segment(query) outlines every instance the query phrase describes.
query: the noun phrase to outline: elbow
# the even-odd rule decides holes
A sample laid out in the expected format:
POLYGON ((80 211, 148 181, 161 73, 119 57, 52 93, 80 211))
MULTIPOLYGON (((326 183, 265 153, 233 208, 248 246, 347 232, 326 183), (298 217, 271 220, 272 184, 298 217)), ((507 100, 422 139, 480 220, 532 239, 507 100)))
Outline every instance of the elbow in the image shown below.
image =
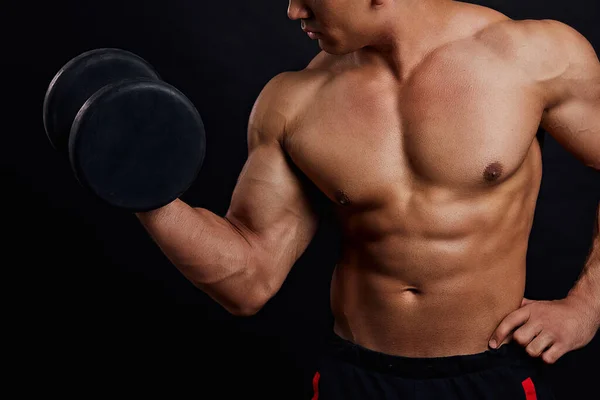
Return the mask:
POLYGON ((591 160, 589 160, 588 165, 590 167, 598 171, 600 171, 600 146, 596 146, 595 150, 592 154, 591 160))
POLYGON ((281 268, 273 268, 269 267, 272 257, 254 257, 254 261, 246 264, 252 266, 245 269, 244 279, 238 281, 234 291, 234 296, 228 298, 232 301, 226 309, 230 314, 239 317, 252 317, 259 313, 276 294, 279 290, 283 282, 280 275, 276 273, 281 268))
POLYGON ((211 297, 232 315, 242 317, 250 317, 259 313, 280 288, 279 281, 275 278, 271 268, 260 267, 262 263, 253 255, 237 262, 231 262, 231 265, 239 265, 240 267, 230 270, 220 276, 214 276, 209 279, 191 279, 192 283, 211 297))
POLYGON ((232 315, 236 317, 244 317, 248 318, 254 316, 260 312, 262 308, 262 306, 239 305, 232 307, 226 307, 226 310, 232 315))
POLYGON ((239 317, 250 317, 254 316, 260 312, 268 302, 272 296, 262 293, 262 291, 256 291, 256 293, 249 294, 234 304, 223 305, 227 311, 234 316, 239 317))
POLYGON ((259 313, 276 294, 281 287, 281 283, 276 279, 261 279, 255 275, 255 279, 245 285, 247 289, 240 291, 234 304, 231 304, 227 309, 228 312, 235 316, 244 317, 251 317, 259 313))
POLYGON ((259 313, 275 295, 279 288, 279 285, 272 281, 264 278, 263 274, 254 272, 250 274, 242 281, 237 282, 229 296, 227 296, 227 301, 221 303, 229 313, 235 316, 242 317, 251 317, 259 313))
POLYGON ((234 316, 241 317, 250 317, 258 314, 267 303, 272 296, 268 295, 263 291, 244 282, 245 290, 238 286, 225 289, 218 289, 212 286, 194 283, 194 286, 205 293, 224 308, 227 312, 234 316))

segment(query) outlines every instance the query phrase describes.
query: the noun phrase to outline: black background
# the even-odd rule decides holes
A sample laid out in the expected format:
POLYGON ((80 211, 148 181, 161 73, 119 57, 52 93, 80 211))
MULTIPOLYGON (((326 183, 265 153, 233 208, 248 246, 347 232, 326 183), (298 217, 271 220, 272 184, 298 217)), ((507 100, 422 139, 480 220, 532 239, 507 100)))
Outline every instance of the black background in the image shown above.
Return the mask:
MULTIPOLYGON (((223 216, 247 154, 246 129, 250 109, 264 84, 278 72, 302 69, 320 49, 286 16, 286 1, 111 1, 71 1, 35 3, 5 1, 0 10, 3 126, 2 170, 5 186, 2 210, 5 312, 4 329, 12 338, 5 341, 13 382, 23 394, 39 390, 45 393, 86 397, 90 394, 122 395, 161 394, 165 397, 230 398, 236 393, 263 398, 298 398, 311 377, 314 359, 332 322, 329 307, 329 282, 338 251, 338 233, 333 223, 327 220, 274 299, 253 318, 235 318, 184 279, 159 251, 132 215, 105 207, 80 188, 69 168, 68 160, 56 153, 46 138, 42 122, 42 102, 48 84, 60 67, 74 56, 96 47, 118 47, 137 53, 155 66, 164 80, 176 86, 192 100, 203 117, 207 132, 207 157, 198 179, 182 199, 223 216)), ((544 173, 528 255, 527 296, 538 300, 564 297, 579 274, 589 250, 600 192, 598 172, 585 167, 546 135, 543 157, 544 173)), ((600 44, 600 6, 594 0, 546 1, 479 1, 514 18, 556 18, 578 29, 597 49, 600 44)), ((558 399, 581 398, 585 392, 597 393, 599 342, 597 336, 588 347, 565 355, 552 369, 558 399)))

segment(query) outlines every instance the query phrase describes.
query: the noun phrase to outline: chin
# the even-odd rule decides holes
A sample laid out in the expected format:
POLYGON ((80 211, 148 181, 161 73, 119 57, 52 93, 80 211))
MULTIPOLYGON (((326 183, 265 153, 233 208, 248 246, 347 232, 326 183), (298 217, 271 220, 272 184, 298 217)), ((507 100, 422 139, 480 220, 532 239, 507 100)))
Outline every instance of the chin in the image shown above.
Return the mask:
POLYGON ((329 54, 336 55, 344 55, 352 53, 357 50, 346 47, 338 43, 333 43, 319 38, 319 45, 321 49, 325 52, 329 54))

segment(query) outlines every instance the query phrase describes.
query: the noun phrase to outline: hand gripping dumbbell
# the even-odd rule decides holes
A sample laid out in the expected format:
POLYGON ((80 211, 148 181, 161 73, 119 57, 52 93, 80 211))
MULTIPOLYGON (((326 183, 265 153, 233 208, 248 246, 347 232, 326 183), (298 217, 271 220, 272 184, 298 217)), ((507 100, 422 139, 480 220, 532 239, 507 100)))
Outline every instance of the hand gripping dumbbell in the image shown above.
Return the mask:
POLYGON ((190 100, 180 91, 164 81, 149 63, 135 54, 121 49, 105 48, 86 52, 72 59, 62 67, 49 84, 43 103, 43 120, 46 133, 53 147, 69 157, 71 166, 79 183, 111 206, 135 212, 142 212, 159 208, 173 201, 187 190, 195 180, 203 164, 206 144, 204 125, 200 115, 190 100))

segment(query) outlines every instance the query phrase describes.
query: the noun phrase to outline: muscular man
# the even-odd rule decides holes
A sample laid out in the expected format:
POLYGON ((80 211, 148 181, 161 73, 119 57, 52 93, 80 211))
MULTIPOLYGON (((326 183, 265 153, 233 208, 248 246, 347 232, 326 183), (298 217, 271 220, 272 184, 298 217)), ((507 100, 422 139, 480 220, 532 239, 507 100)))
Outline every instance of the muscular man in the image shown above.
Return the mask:
POLYGON ((545 399, 552 398, 539 368, 590 342, 600 325, 600 239, 597 234, 585 270, 567 298, 551 302, 524 300, 527 246, 542 174, 541 151, 535 134, 540 126, 586 165, 600 170, 600 63, 590 43, 571 27, 554 20, 514 20, 492 9, 450 0, 290 0, 288 13, 323 50, 304 70, 279 74, 265 86, 251 113, 248 132, 249 154, 224 218, 178 200, 156 211, 138 214, 139 219, 162 250, 186 278, 235 315, 253 315, 279 290, 290 270, 313 238, 320 217, 311 192, 315 187, 330 199, 343 232, 343 254, 335 269, 331 290, 331 305, 335 321, 332 346, 314 378, 314 398, 373 399, 545 399))

